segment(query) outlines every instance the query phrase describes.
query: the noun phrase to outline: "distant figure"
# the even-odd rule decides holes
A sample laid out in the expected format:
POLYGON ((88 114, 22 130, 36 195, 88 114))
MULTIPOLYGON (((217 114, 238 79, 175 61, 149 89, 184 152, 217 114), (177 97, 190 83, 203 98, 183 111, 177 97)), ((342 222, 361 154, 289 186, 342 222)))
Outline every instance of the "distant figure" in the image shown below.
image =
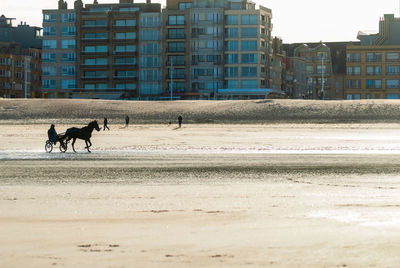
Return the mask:
POLYGON ((55 125, 53 124, 51 124, 51 126, 49 130, 48 131, 48 137, 51 142, 55 144, 58 140, 59 139, 59 135, 57 133, 55 129, 55 125))
POLYGON ((104 120, 103 125, 104 123, 103 131, 105 131, 106 127, 109 131, 110 130, 108 126, 108 121, 106 117, 104 117, 104 120))
POLYGON ((130 121, 128 114, 125 119, 125 123, 126 123, 125 127, 128 127, 129 123, 129 119, 130 121))
POLYGON ((183 119, 181 115, 179 115, 178 119, 178 123, 180 129, 181 128, 183 119))

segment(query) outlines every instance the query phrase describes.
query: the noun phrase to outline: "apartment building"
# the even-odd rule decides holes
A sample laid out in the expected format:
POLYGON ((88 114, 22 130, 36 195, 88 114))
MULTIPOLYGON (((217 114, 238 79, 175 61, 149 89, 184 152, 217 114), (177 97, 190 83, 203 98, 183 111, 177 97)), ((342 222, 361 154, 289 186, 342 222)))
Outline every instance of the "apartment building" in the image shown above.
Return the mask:
POLYGON ((346 99, 400 99, 400 18, 396 18, 393 14, 387 14, 379 21, 379 32, 375 33, 359 31, 358 36, 360 43, 354 44, 349 44, 347 47, 346 85, 345 94, 346 99))
POLYGON ((42 91, 43 97, 50 98, 68 98, 73 89, 77 88, 77 72, 78 68, 77 63, 77 29, 76 25, 77 19, 77 13, 80 6, 78 1, 75 2, 75 9, 67 9, 67 3, 60 0, 58 3, 58 9, 52 10, 43 10, 43 35, 42 58, 42 91))
MULTIPOLYGON (((271 88, 274 89, 280 90, 284 89, 283 86, 283 75, 285 68, 284 55, 282 39, 278 38, 279 37, 274 37, 273 40, 273 47, 272 45, 273 52, 271 60, 271 88)), ((285 94, 289 95, 288 92, 285 94)))
POLYGON ((122 0, 118 3, 112 4, 99 4, 96 0, 91 4, 83 5, 82 0, 76 0, 73 9, 68 9, 66 2, 59 0, 58 10, 43 10, 43 25, 44 29, 43 52, 43 89, 49 97, 82 98, 127 99, 139 99, 141 95, 147 98, 161 93, 161 82, 151 78, 147 80, 149 73, 161 74, 160 62, 161 57, 157 50, 151 50, 150 48, 161 44, 160 23, 160 17, 161 5, 148 2, 136 4, 131 0, 122 0), (139 80, 142 85, 142 91, 138 90, 139 80), (141 57, 141 52, 148 56, 141 57), (142 80, 138 79, 141 73, 142 80), (139 50, 139 41, 141 49, 139 50))
POLYGON ((0 96, 7 98, 24 98, 39 97, 41 93, 41 50, 34 48, 23 48, 20 44, 14 43, 4 43, 0 42, 0 96))
POLYGON ((286 56, 286 62, 292 74, 289 81, 284 82, 288 88, 283 90, 291 93, 289 95, 293 98, 320 99, 343 99, 344 93, 344 84, 346 73, 346 47, 350 42, 329 42, 325 43, 319 42, 317 43, 303 43, 285 44, 284 48, 286 56))
POLYGON ((41 87, 41 47, 42 43, 40 33, 41 28, 30 26, 23 22, 15 28, 12 24, 14 18, 8 18, 3 15, 0 18, 0 96, 8 98, 25 98, 39 96, 41 87))
POLYGON ((271 21, 272 15, 271 10, 263 7, 255 9, 255 3, 246 0, 240 1, 221 0, 203 1, 196 0, 192 1, 168 0, 166 8, 163 12, 163 23, 164 27, 163 44, 167 61, 163 65, 165 76, 163 86, 165 98, 200 99, 215 99, 222 89, 232 90, 230 96, 235 95, 234 90, 240 89, 240 93, 236 94, 235 98, 249 98, 245 91, 253 89, 266 88, 272 84, 270 76, 271 70, 272 42, 271 35, 272 25, 271 21))

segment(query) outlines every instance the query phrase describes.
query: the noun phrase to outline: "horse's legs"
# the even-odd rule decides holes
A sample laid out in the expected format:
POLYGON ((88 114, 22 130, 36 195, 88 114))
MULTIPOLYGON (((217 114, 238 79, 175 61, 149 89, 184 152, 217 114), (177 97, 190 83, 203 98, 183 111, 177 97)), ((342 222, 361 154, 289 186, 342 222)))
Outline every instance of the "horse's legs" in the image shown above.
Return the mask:
POLYGON ((89 153, 91 152, 89 149, 89 148, 92 144, 91 145, 90 139, 86 140, 85 139, 86 147, 89 153), (89 141, 89 145, 88 143, 89 141))
POLYGON ((76 139, 77 138, 73 138, 72 147, 74 152, 76 153, 75 148, 74 150, 74 146, 76 139))

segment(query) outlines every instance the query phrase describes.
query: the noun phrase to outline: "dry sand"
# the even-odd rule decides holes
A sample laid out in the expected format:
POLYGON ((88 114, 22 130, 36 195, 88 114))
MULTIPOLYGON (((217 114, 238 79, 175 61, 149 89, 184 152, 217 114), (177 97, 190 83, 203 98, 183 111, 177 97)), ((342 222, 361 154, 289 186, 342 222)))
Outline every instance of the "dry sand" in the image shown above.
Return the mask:
POLYGON ((130 116, 133 123, 141 124, 166 123, 171 120, 175 121, 180 113, 183 117, 185 123, 229 123, 233 124, 260 123, 366 123, 399 122, 400 114, 400 102, 396 100, 328 101, 282 100, 227 101, 201 101, 145 102, 116 101, 100 100, 40 99, 18 100, 0 99, 0 123, 36 123, 40 122, 47 123, 51 120, 58 123, 69 123, 76 122, 85 123, 89 120, 96 119, 101 119, 105 116, 116 122, 122 123, 126 115, 130 116))
MULTIPOLYGON (((111 118, 111 131, 96 132, 93 136, 93 154, 84 152, 82 140, 77 142, 78 153, 43 152, 48 120, 65 123, 55 125, 59 132, 72 125, 53 114, 39 118, 40 107, 30 107, 39 117, 19 117, 8 111, 8 118, 2 117, 0 139, 0 267, 271 267, 398 267, 400 263, 400 181, 400 125, 395 123, 309 124, 260 124, 257 120, 250 124, 189 124, 180 129, 164 124, 133 125, 123 129, 118 116, 111 118), (28 122, 32 123, 21 125, 15 123, 28 122)), ((14 108, 14 113, 33 113, 14 108)), ((81 119, 73 118, 74 125, 80 125, 81 119)), ((389 105, 397 108, 397 102, 389 105)), ((98 112, 94 118, 102 118, 98 112)))

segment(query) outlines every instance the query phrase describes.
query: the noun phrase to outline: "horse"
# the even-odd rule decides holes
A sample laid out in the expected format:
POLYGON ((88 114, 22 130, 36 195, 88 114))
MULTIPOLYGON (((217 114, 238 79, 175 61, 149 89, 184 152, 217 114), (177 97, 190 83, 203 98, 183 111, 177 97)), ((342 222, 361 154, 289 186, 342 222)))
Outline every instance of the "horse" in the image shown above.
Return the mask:
POLYGON ((88 124, 88 126, 81 128, 77 128, 75 127, 67 129, 66 134, 65 132, 64 138, 66 138, 66 142, 68 142, 72 139, 73 139, 72 146, 74 152, 76 153, 74 146, 76 139, 80 139, 85 140, 86 145, 85 149, 86 148, 90 154, 92 152, 88 149, 92 146, 92 144, 90 140, 93 130, 95 129, 100 132, 100 128, 97 121, 95 120, 88 124))

